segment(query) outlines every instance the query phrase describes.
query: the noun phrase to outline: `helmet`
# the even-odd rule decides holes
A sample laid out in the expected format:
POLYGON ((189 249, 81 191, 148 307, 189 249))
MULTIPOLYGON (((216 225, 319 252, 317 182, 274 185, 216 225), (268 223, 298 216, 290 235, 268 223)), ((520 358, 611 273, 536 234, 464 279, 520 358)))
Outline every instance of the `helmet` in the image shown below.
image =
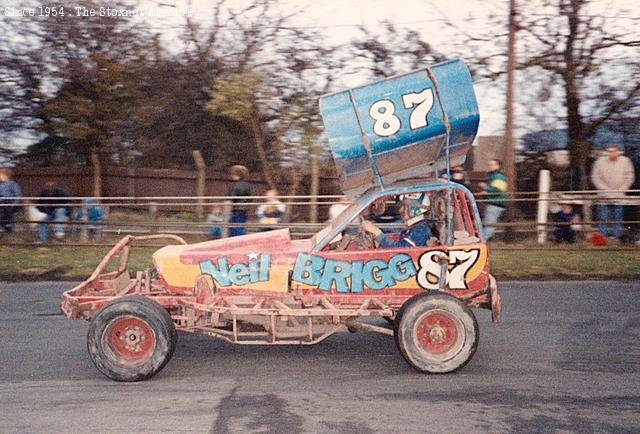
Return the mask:
POLYGON ((406 211, 409 218, 414 218, 422 215, 426 213, 428 209, 430 204, 429 197, 424 193, 416 195, 404 195, 401 199, 401 203, 406 206, 406 211))

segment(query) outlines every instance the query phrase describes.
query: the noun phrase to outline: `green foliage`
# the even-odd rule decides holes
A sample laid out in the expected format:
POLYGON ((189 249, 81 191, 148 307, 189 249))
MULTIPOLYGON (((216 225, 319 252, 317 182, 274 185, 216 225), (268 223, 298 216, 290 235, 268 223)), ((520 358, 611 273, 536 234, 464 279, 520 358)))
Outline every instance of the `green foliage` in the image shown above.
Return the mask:
MULTIPOLYGON (((90 165, 93 148, 104 164, 159 167, 193 167, 192 150, 199 150, 209 168, 221 171, 234 164, 244 164, 253 172, 273 170, 305 161, 310 143, 316 142, 320 129, 316 104, 317 94, 327 90, 317 88, 317 83, 330 82, 330 67, 315 60, 321 46, 316 35, 286 28, 286 20, 269 0, 258 0, 249 7, 222 11, 224 1, 213 2, 212 15, 219 25, 205 28, 186 18, 179 38, 185 42, 181 52, 171 52, 163 47, 160 36, 135 19, 111 17, 84 17, 71 25, 53 20, 13 20, 0 23, 4 35, 0 33, 0 75, 12 85, 0 84, 0 137, 27 130, 37 139, 16 161, 26 165, 90 165), (20 37, 25 44, 11 44, 20 37)), ((112 0, 111 6, 136 7, 136 0, 112 0)), ((58 0, 52 0, 46 6, 69 6, 58 0)), ((100 7, 99 2, 87 1, 82 5, 100 7)), ((332 51, 325 49, 324 58, 332 51)))
POLYGON ((216 81, 213 86, 209 91, 211 99, 206 105, 207 109, 218 115, 227 117, 248 124, 254 119, 258 111, 257 106, 259 93, 263 84, 261 76, 255 72, 252 71, 244 73, 235 73, 230 75, 225 79, 216 81))

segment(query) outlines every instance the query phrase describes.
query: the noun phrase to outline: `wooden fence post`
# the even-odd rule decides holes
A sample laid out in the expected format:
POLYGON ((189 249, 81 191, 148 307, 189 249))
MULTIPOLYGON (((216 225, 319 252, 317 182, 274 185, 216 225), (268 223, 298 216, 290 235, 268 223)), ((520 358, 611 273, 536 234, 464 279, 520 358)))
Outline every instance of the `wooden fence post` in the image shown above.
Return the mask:
POLYGON ((198 196, 197 201, 196 212, 196 216, 199 221, 202 221, 204 218, 204 209, 203 196, 205 196, 205 186, 206 166, 203 158, 199 150, 193 150, 192 153, 195 164, 197 169, 196 186, 196 196, 198 196))
POLYGON ((93 167, 94 172, 93 185, 93 195, 97 200, 102 194, 102 167, 97 147, 91 147, 91 160, 93 167))
POLYGON ((87 224, 88 220, 88 204, 83 203, 81 207, 81 216, 80 221, 82 222, 80 226, 80 241, 84 243, 89 241, 88 232, 88 228, 87 224))
POLYGON ((156 202, 149 202, 149 210, 150 220, 152 224, 152 232, 158 232, 158 228, 156 225, 157 221, 158 209, 158 203, 156 202))

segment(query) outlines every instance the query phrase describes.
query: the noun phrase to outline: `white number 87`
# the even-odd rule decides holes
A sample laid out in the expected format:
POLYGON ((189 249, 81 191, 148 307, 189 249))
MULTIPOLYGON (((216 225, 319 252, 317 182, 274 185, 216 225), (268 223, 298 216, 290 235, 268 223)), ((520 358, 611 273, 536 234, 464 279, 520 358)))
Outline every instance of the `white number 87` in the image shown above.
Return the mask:
MULTIPOLYGON (((401 129, 401 121, 395 114, 395 106, 391 100, 381 100, 372 104, 369 110, 369 114, 375 121, 373 127, 374 133, 379 136, 386 137, 396 134, 401 129)), ((402 96, 403 105, 405 109, 410 109, 417 104, 417 107, 411 112, 409 122, 410 129, 414 130, 428 125, 427 115, 432 108, 434 103, 433 92, 431 88, 428 88, 416 93, 407 93, 402 96)))

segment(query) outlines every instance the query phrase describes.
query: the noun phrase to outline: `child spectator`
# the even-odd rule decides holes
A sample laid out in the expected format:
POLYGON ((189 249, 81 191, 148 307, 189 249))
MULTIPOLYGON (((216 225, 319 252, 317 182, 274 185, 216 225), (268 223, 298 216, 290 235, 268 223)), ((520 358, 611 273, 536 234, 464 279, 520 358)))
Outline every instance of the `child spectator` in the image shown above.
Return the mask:
POLYGON ((248 174, 248 170, 245 166, 239 165, 235 165, 231 167, 230 174, 232 182, 233 181, 226 195, 235 198, 230 201, 233 203, 230 220, 229 222, 236 226, 230 228, 229 232, 229 236, 233 237, 234 236, 244 235, 246 232, 244 225, 247 221, 247 205, 236 204, 248 200, 241 197, 251 196, 251 187, 245 179, 248 174))
POLYGON ((100 224, 104 219, 104 214, 102 208, 96 205, 96 199, 87 198, 82 200, 83 206, 77 210, 74 216, 74 220, 83 221, 88 222, 88 231, 93 236, 97 236, 101 234, 101 230, 102 228, 100 224))
POLYGON ((212 205, 205 221, 213 225, 209 229, 209 233, 213 238, 217 238, 221 237, 222 233, 222 229, 220 225, 225 222, 223 207, 219 205, 212 205))
MULTIPOLYGON (((260 223, 266 225, 274 225, 282 222, 286 209, 286 205, 279 200, 278 199, 278 191, 273 189, 267 191, 265 194, 266 202, 259 206, 256 213, 260 223)), ((271 230, 271 227, 267 227, 262 230, 271 230)))

